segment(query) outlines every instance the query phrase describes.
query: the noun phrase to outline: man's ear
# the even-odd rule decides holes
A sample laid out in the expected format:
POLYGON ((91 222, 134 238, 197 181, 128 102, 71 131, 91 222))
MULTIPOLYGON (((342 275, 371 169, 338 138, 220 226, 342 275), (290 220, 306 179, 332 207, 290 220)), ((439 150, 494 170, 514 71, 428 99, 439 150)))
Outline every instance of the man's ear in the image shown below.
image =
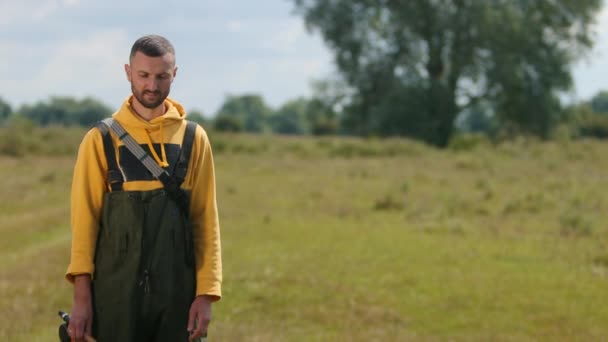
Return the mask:
POLYGON ((173 77, 175 77, 177 73, 178 68, 176 65, 173 71, 173 77))
POLYGON ((129 64, 125 64, 124 67, 127 78, 130 83, 131 81, 131 69, 129 64))

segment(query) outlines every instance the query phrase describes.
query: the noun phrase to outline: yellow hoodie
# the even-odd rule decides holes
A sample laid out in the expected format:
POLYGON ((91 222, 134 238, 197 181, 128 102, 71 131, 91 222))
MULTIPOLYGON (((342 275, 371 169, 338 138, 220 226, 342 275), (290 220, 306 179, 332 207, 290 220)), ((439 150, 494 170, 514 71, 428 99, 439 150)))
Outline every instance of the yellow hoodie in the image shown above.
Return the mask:
MULTIPOLYGON (((182 188, 191 191, 191 205, 190 210, 195 250, 196 284, 196 295, 210 295, 219 299, 221 295, 222 269, 220 236, 212 152, 208 136, 202 127, 198 126, 196 130, 189 167, 182 188)), ((104 193, 110 190, 107 180, 107 163, 104 152, 102 138, 98 129, 93 128, 85 136, 80 145, 73 178, 71 196, 71 217, 72 237, 71 260, 66 273, 66 279, 73 283, 75 275, 84 274, 94 275, 94 257, 104 193)), ((132 97, 129 97, 112 117, 121 124, 138 143, 150 146, 155 143, 160 145, 160 154, 156 153, 154 157, 160 165, 167 161, 164 149, 181 144, 186 126, 185 111, 180 104, 168 98, 165 101, 166 113, 148 122, 136 115, 131 105, 132 97)), ((125 191, 144 191, 162 188, 162 183, 155 179, 131 179, 125 170, 121 170, 126 179, 122 186, 125 191)), ((122 142, 112 135, 117 159, 120 160, 119 153, 122 142)))

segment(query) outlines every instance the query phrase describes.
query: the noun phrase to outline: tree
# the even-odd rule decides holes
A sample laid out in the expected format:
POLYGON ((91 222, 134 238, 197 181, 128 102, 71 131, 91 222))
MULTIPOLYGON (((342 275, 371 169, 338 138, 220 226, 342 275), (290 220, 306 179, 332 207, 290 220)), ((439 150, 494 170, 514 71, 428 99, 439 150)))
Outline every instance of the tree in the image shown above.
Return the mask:
POLYGON ((594 112, 599 113, 608 114, 608 91, 601 91, 592 97, 591 102, 591 106, 594 112))
POLYGON ((495 135, 497 128, 496 119, 488 106, 480 101, 477 105, 468 107, 464 111, 460 113, 456 121, 456 126, 465 132, 472 133, 483 133, 489 136, 495 135))
POLYGON ((302 98, 288 101, 269 117, 269 123, 272 128, 273 132, 284 134, 307 134, 310 130, 307 114, 309 104, 309 100, 302 98))
POLYGON ((606 112, 599 111, 593 108, 593 99, 601 98, 600 93, 590 101, 584 101, 571 104, 566 107, 564 112, 565 114, 562 118, 562 123, 570 137, 581 137, 607 139, 608 137, 608 116, 606 112))
POLYGON ((340 112, 345 102, 349 96, 349 88, 342 79, 333 77, 323 80, 317 80, 312 82, 313 95, 309 102, 307 109, 307 118, 310 126, 310 130, 313 135, 325 135, 338 133, 339 129, 339 123, 338 112, 340 112))
POLYGON ((252 132, 257 133, 267 131, 267 119, 270 115, 272 111, 266 104, 261 96, 252 94, 245 94, 247 95, 233 96, 228 96, 217 113, 216 120, 226 121, 224 119, 225 117, 232 118, 238 122, 237 126, 243 127, 246 132, 252 132))
POLYGON ((235 118, 236 117, 230 116, 225 115, 223 116, 215 118, 213 126, 215 130, 222 132, 232 132, 234 133, 243 131, 243 123, 235 118))
POLYGON ((10 105, 1 98, 0 99, 0 123, 1 123, 7 120, 12 114, 12 109, 10 105))
POLYGON ((89 97, 76 101, 76 105, 68 115, 71 118, 68 123, 71 124, 76 124, 87 127, 93 126, 96 123, 104 118, 109 116, 113 113, 112 109, 99 101, 89 97))
POLYGON ((25 105, 19 111, 20 114, 36 123, 44 126, 53 124, 91 126, 100 120, 112 114, 112 110, 101 102, 91 98, 86 98, 79 100, 69 97, 51 97, 50 101, 46 102, 42 101, 32 105, 25 105))
POLYGON ((202 126, 206 126, 208 124, 208 120, 207 120, 202 112, 198 110, 194 109, 189 111, 187 117, 187 119, 195 122, 202 126))
POLYGON ((409 1, 365 0, 294 0, 298 14, 302 14, 309 29, 318 30, 335 55, 335 63, 343 78, 354 91, 344 110, 344 126, 350 133, 361 134, 405 135, 419 138, 439 146, 446 146, 453 132, 455 120, 459 112, 481 99, 490 102, 497 118, 525 132, 547 137, 560 109, 558 98, 559 92, 568 89, 572 82, 569 68, 572 62, 592 45, 591 31, 594 15, 601 6, 601 0, 516 1, 506 0, 413 0, 409 1))

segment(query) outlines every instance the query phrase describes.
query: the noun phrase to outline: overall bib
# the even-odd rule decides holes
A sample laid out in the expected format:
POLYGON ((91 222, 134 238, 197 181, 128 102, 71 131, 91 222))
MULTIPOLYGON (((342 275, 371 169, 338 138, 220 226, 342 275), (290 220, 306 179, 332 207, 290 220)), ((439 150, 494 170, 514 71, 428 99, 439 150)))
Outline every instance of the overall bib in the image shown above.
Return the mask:
MULTIPOLYGON (((104 148, 108 162, 109 176, 112 191, 105 193, 95 256, 95 272, 92 285, 93 303, 93 336, 100 342, 159 342, 188 340, 187 326, 189 309, 195 295, 195 276, 191 223, 185 211, 164 188, 147 191, 122 191, 122 179, 116 182, 116 175, 119 174, 113 147, 109 148, 112 143, 109 133, 100 127, 104 141, 104 148)), ((189 134, 185 134, 182 148, 172 161, 174 175, 181 172, 183 178, 187 169, 189 156, 183 157, 184 145, 193 144, 186 141, 189 134)), ((121 166, 123 157, 130 152, 121 150, 121 166)))

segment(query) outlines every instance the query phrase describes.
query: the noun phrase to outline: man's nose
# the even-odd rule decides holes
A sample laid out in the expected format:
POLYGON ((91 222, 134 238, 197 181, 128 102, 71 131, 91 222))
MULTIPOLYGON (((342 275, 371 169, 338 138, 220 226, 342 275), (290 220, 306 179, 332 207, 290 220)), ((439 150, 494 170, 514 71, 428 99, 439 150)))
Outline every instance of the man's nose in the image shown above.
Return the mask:
POLYGON ((159 84, 158 80, 154 79, 152 79, 147 82, 147 89, 151 91, 154 91, 158 89, 158 84, 159 84))

